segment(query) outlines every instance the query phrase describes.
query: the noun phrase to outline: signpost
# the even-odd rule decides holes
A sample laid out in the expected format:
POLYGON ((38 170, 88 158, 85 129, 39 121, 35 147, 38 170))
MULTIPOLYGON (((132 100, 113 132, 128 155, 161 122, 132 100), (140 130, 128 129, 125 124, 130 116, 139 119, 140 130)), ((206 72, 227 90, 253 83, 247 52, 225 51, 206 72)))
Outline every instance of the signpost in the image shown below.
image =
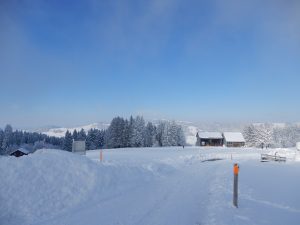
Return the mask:
POLYGON ((234 178, 233 193, 233 204, 237 209, 238 207, 238 179, 239 167, 237 163, 235 165, 234 163, 234 168, 233 170, 234 174, 234 178))
POLYGON ((78 154, 85 155, 86 153, 86 146, 85 141, 73 141, 72 146, 72 152, 78 154))

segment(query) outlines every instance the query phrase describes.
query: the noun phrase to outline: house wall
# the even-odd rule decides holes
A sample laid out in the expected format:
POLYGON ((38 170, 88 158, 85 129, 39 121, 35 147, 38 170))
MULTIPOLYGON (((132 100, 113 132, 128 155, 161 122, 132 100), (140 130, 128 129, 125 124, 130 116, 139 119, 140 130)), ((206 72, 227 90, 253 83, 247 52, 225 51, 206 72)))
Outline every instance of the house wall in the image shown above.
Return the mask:
POLYGON ((228 147, 244 147, 245 146, 245 142, 225 142, 225 145, 228 147))
POLYGON ((223 139, 211 139, 197 138, 197 144, 195 145, 200 146, 222 146, 223 144, 223 139))

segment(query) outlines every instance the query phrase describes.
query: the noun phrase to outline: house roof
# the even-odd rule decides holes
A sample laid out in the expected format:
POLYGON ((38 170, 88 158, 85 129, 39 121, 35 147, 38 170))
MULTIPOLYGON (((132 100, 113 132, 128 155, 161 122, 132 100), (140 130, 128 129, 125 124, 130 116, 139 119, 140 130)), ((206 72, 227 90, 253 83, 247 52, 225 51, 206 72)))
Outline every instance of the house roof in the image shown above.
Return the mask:
POLYGON ((19 151, 25 154, 27 154, 31 153, 31 151, 24 148, 20 148, 12 150, 9 154, 13 154, 15 152, 19 151))
POLYGON ((199 138, 206 139, 223 139, 223 137, 221 133, 219 132, 199 132, 198 134, 199 138))
POLYGON ((225 132, 223 133, 224 139, 228 142, 245 142, 245 140, 242 134, 243 133, 237 132, 225 132))

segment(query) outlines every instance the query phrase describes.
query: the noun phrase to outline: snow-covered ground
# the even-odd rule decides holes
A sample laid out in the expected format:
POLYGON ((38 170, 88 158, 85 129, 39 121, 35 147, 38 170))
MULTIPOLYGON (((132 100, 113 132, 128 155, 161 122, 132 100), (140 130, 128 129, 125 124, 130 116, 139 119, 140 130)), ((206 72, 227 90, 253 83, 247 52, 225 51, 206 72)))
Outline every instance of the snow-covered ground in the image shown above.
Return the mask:
POLYGON ((211 148, 190 147, 182 148, 163 148, 121 149, 103 150, 103 162, 99 162, 100 150, 88 151, 86 157, 58 150, 40 150, 30 155, 18 158, 10 157, 0 157, 0 225, 30 224, 63 225, 103 224, 108 225, 148 225, 153 224, 160 225, 251 224, 299 224, 300 218, 300 154, 294 149, 276 149, 271 152, 287 157, 288 161, 284 163, 274 162, 260 162, 260 154, 270 152, 269 150, 249 149, 211 148), (235 162, 240 164, 239 187, 239 208, 233 208, 232 203, 232 167, 235 162))

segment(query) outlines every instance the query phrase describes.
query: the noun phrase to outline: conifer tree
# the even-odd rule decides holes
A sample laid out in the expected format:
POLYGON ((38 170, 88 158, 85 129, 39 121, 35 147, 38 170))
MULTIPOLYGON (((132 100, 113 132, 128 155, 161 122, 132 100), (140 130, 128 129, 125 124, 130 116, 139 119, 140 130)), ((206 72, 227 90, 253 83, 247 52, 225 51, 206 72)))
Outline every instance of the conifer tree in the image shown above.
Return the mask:
POLYGON ((83 128, 82 128, 78 134, 77 137, 79 138, 76 138, 80 141, 85 141, 86 139, 86 135, 87 137, 86 133, 83 128))
POLYGON ((73 135, 73 140, 76 141, 78 140, 78 133, 76 129, 73 131, 72 137, 73 135))
POLYGON ((71 151, 70 152, 72 151, 72 146, 73 140, 72 135, 69 131, 68 129, 66 133, 65 132, 64 144, 63 149, 67 151, 71 151))
POLYGON ((142 116, 137 116, 134 121, 133 124, 132 136, 131 141, 131 146, 134 147, 143 147, 144 143, 145 135, 145 122, 142 116))
POLYGON ((5 152, 7 151, 12 144, 13 135, 13 131, 12 126, 8 124, 8 126, 7 124, 4 130, 4 135, 2 143, 2 151, 5 152))
POLYGON ((103 148, 105 143, 104 144, 105 130, 96 130, 96 135, 95 133, 96 137, 95 142, 96 149, 98 149, 103 148))
POLYGON ((4 133, 2 129, 0 129, 0 155, 3 154, 4 154, 4 152, 2 148, 2 145, 4 137, 4 133))
POLYGON ((145 129, 145 135, 144 146, 147 147, 151 147, 153 146, 155 141, 156 129, 154 125, 150 122, 148 122, 145 129))

